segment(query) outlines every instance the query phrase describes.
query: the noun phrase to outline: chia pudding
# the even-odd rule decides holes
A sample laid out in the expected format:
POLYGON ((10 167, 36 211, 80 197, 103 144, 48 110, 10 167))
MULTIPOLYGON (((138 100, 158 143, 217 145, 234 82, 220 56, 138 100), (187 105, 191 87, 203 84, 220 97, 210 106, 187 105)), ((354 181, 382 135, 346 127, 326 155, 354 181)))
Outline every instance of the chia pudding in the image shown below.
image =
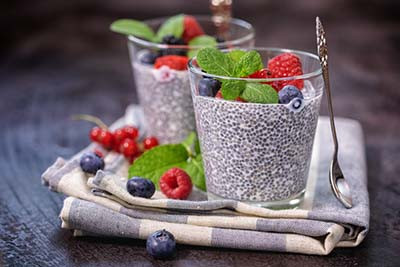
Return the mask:
POLYGON ((296 112, 291 110, 288 105, 272 104, 241 103, 200 96, 193 96, 194 106, 196 114, 198 135, 200 140, 206 179, 207 191, 217 197, 256 202, 280 201, 296 196, 304 192, 306 185, 310 162, 313 143, 318 117, 318 112, 322 94, 316 95, 314 90, 308 82, 303 90, 305 95, 315 95, 311 98, 305 97, 304 106, 300 111, 296 112))
POLYGON ((155 69, 152 65, 144 64, 139 61, 133 62, 134 75, 139 101, 143 109, 147 127, 147 133, 157 137, 161 143, 178 143, 185 139, 190 132, 195 131, 195 120, 193 108, 188 75, 186 70, 176 70, 165 68, 155 69))

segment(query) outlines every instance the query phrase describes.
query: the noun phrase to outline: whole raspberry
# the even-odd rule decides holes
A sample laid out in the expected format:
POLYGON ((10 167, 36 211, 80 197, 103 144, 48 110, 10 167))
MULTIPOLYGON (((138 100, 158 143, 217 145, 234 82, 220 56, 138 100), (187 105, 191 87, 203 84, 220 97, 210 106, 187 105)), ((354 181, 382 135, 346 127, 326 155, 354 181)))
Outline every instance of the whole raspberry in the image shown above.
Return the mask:
POLYGON ((184 29, 182 37, 185 43, 187 43, 192 39, 195 37, 200 36, 205 34, 204 31, 195 18, 192 16, 185 15, 184 18, 184 29))
POLYGON ((177 168, 172 168, 163 174, 160 179, 159 184, 161 190, 163 194, 169 198, 176 199, 186 199, 192 191, 192 183, 190 177, 184 170, 177 168))
POLYGON ((166 56, 163 56, 156 59, 154 66, 157 70, 158 69, 163 66, 167 66, 171 68, 171 69, 180 70, 186 70, 188 61, 188 57, 184 56, 170 55, 166 56))
MULTIPOLYGON (((268 64, 268 68, 272 75, 268 78, 277 78, 297 76, 303 74, 301 61, 299 57, 291 53, 283 53, 269 60, 268 64)), ((273 82, 272 85, 277 91, 281 90, 285 85, 293 85, 300 89, 304 88, 304 81, 300 79, 299 80, 295 80, 281 81, 273 82)))

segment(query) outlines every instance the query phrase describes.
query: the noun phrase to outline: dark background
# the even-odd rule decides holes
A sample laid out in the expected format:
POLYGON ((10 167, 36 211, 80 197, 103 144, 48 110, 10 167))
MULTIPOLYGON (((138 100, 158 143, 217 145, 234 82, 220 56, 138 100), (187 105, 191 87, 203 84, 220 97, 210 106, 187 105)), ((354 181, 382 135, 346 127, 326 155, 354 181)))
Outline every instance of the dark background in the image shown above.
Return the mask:
MULTIPOLYGON (((330 69, 336 115, 354 118, 361 122, 365 132, 371 209, 371 230, 364 242, 357 248, 336 249, 327 257, 183 246, 179 246, 178 256, 174 261, 164 262, 152 260, 145 252, 143 240, 73 238, 70 231, 60 229, 59 213, 63 197, 49 191, 40 184, 40 175, 58 156, 69 157, 88 143, 87 133, 92 125, 68 120, 71 114, 84 113, 96 115, 109 123, 121 116, 129 103, 137 101, 134 88, 125 40, 122 36, 109 32, 108 27, 113 20, 123 17, 141 19, 185 13, 194 14, 208 13, 208 1, 169 0, 165 1, 58 0, 24 1, 0 2, 0 230, 0 265, 90 265, 97 266, 113 264, 130 265, 226 266, 266 266, 300 265, 309 266, 400 266, 400 76, 400 1, 325 0, 279 1, 234 0, 234 15, 252 23, 256 29, 256 41, 259 46, 275 46, 300 49, 315 52, 316 46, 314 22, 316 14, 320 16, 327 32, 330 51, 330 69)), ((327 115, 325 102, 321 113, 327 115)))

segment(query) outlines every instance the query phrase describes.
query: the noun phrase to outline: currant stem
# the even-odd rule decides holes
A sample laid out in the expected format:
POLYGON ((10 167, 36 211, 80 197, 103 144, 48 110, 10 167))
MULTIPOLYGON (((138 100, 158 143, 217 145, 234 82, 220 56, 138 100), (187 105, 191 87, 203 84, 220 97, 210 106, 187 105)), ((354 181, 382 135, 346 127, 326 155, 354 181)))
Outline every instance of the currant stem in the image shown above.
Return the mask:
POLYGON ((88 121, 94 123, 101 128, 105 130, 108 130, 108 126, 100 119, 97 117, 91 115, 85 114, 77 114, 70 117, 74 120, 81 120, 88 121))

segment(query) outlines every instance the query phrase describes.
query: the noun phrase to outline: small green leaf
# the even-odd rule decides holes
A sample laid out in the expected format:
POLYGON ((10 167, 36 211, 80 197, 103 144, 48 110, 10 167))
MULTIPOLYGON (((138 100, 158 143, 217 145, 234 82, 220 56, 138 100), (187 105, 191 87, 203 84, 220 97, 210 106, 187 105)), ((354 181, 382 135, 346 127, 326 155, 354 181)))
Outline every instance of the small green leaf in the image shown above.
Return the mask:
POLYGON ((231 57, 228 56, 224 53, 215 48, 203 48, 198 52, 197 57, 197 62, 200 67, 206 72, 211 74, 231 77, 234 73, 234 62, 231 57))
POLYGON ((185 147, 181 144, 169 144, 155 147, 147 151, 134 162, 129 169, 129 177, 138 176, 149 179, 154 183, 157 188, 159 188, 159 180, 163 173, 170 169, 174 167, 185 169, 187 166, 187 162, 189 155, 185 147))
POLYGON ((127 35, 131 35, 152 41, 154 39, 155 35, 154 31, 146 24, 142 22, 130 19, 121 19, 116 21, 111 24, 110 29, 115 32, 127 35))
POLYGON ((202 155, 197 155, 196 158, 190 158, 186 167, 185 170, 189 175, 191 178, 193 184, 198 188, 204 191, 206 191, 206 187, 204 171, 202 159, 202 155))
POLYGON ((244 55, 241 56, 239 60, 236 64, 234 70, 235 77, 245 77, 263 68, 263 63, 261 57, 261 55, 256 51, 254 50, 246 52, 244 55))
POLYGON ((164 36, 169 35, 173 35, 178 38, 182 36, 184 28, 184 14, 180 14, 175 16, 171 17, 164 22, 159 29, 156 35, 155 41, 160 42, 164 36))
POLYGON ((249 102, 256 103, 269 104, 273 104, 278 103, 278 94, 273 87, 267 84, 255 83, 247 83, 244 90, 241 95, 242 96, 240 97, 249 102))
POLYGON ((221 91, 223 98, 227 100, 233 100, 237 98, 242 92, 245 89, 246 83, 245 81, 237 80, 223 80, 222 82, 221 91))
MULTIPOLYGON (((202 36, 198 36, 189 41, 188 45, 191 46, 214 47, 217 45, 217 42, 215 38, 211 36, 207 35, 200 35, 202 36)), ((193 49, 188 52, 188 57, 191 58, 192 58, 198 54, 199 49, 193 49)))
POLYGON ((197 136, 195 132, 191 132, 187 137, 182 143, 182 144, 187 150, 189 155, 192 155, 196 153, 195 150, 195 144, 197 140, 197 136))
POLYGON ((238 62, 240 59, 246 52, 242 50, 233 50, 229 52, 228 51, 228 56, 229 56, 234 60, 232 61, 238 62))

